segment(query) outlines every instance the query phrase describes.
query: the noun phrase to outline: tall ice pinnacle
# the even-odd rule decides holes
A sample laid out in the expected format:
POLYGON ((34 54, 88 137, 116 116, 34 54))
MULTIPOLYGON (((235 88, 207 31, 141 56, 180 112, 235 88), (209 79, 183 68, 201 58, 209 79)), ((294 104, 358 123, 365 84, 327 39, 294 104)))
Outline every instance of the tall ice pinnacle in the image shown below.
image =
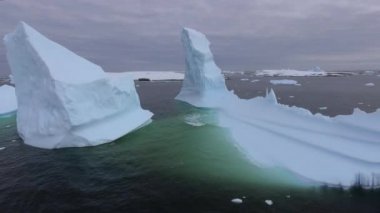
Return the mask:
POLYGON ((108 77, 101 67, 79 56, 60 45, 48 39, 25 23, 21 22, 15 31, 5 36, 4 41, 7 51, 7 56, 14 80, 18 104, 17 119, 17 129, 26 144, 38 147, 51 149, 52 148, 89 146, 97 145, 115 140, 151 121, 152 112, 141 109, 139 98, 135 89, 133 80, 126 77, 116 79, 108 77))
POLYGON ((186 56, 186 65, 185 78, 181 90, 176 99, 192 103, 193 104, 199 106, 205 105, 204 101, 208 101, 210 97, 227 92, 227 89, 225 84, 225 80, 220 68, 215 64, 213 55, 210 49, 210 43, 204 34, 189 28, 184 28, 182 32, 182 43, 184 47, 186 56))

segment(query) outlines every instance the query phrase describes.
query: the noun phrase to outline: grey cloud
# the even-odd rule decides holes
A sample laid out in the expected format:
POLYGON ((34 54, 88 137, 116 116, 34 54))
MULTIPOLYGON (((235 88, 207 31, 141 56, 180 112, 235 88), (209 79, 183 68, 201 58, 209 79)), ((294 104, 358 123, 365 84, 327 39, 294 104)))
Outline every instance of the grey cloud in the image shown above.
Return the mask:
MULTIPOLYGON (((334 1, 326 0, 305 1, 301 0, 279 0, 275 1, 257 0, 250 1, 240 0, 233 1, 227 0, 203 1, 173 0, 160 1, 156 0, 114 0, 110 1, 96 0, 40 0, 36 1, 16 0, 0 1, 0 37, 11 31, 19 20, 24 20, 50 38, 66 46, 77 53, 101 65, 108 71, 139 70, 180 70, 184 67, 182 48, 178 38, 182 27, 187 26, 197 29, 207 34, 211 41, 216 60, 223 69, 246 70, 269 68, 307 68, 317 65, 328 70, 375 69, 380 67, 380 3, 376 0, 338 0, 334 1)), ((0 43, 0 75, 9 72, 6 64, 4 46, 0 43)))

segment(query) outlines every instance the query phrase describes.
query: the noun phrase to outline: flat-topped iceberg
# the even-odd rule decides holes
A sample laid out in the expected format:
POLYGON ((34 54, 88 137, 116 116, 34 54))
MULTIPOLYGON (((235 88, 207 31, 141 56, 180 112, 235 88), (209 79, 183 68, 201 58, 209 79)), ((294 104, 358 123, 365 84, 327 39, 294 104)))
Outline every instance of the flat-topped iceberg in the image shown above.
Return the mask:
POLYGON ((15 85, 18 104, 17 119, 17 126, 18 132, 26 144, 37 147, 50 149, 55 148, 93 146, 113 141, 151 121, 152 112, 141 109, 139 99, 135 89, 133 80, 127 77, 119 78, 109 78, 101 67, 77 55, 60 45, 48 39, 25 23, 20 23, 15 31, 5 36, 4 40, 7 51, 7 56, 15 85))
POLYGON ((15 92, 15 88, 11 86, 7 85, 2 85, 4 86, 0 86, 0 117, 10 115, 15 112, 16 112, 17 108, 17 101, 15 92))
POLYGON ((182 40, 185 46, 187 66, 184 83, 178 99, 185 101, 193 105, 203 107, 209 107, 217 109, 217 115, 218 125, 227 128, 238 148, 254 164, 264 167, 279 167, 289 171, 309 181, 331 185, 348 187, 358 182, 367 187, 380 187, 380 111, 370 114, 357 110, 351 115, 332 118, 318 114, 314 115, 308 110, 279 104, 274 91, 270 91, 266 97, 260 97, 248 100, 241 99, 231 92, 227 91, 220 70, 214 65, 209 48, 209 43, 204 35, 193 30, 184 29, 182 40), (213 69, 208 69, 205 60, 212 65, 213 69), (208 96, 204 94, 217 94, 217 96, 208 96))

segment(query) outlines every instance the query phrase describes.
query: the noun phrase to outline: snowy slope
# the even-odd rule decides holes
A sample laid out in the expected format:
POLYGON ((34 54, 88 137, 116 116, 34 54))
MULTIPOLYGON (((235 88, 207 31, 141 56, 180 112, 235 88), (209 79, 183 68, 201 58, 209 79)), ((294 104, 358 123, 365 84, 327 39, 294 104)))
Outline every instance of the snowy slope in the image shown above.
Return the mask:
MULTIPOLYGON (((361 184, 370 187, 380 187, 380 111, 368 114, 357 109, 353 115, 330 118, 319 114, 314 115, 307 110, 295 107, 290 107, 277 103, 275 94, 272 90, 265 98, 261 97, 248 100, 241 99, 218 84, 218 98, 207 97, 207 101, 203 95, 208 90, 214 91, 212 82, 221 82, 221 75, 214 73, 213 79, 204 79, 208 69, 201 69, 197 66, 188 66, 185 82, 193 79, 202 83, 192 83, 193 90, 202 90, 203 93, 189 93, 191 97, 186 97, 187 94, 181 92, 181 100, 200 107, 208 106, 217 109, 219 125, 228 129, 240 151, 254 164, 264 167, 279 167, 290 171, 302 178, 318 183, 334 185, 352 186, 359 178, 361 184)), ((192 61, 193 55, 199 55, 199 52, 191 53, 192 49, 186 49, 188 61, 192 61)), ((197 43, 204 46, 199 48, 208 52, 208 41, 198 42, 197 43)), ((194 39, 207 39, 202 36, 198 36, 194 39)), ((189 85, 183 85, 186 90, 189 85)))
POLYGON ((126 77, 111 80, 100 67, 79 56, 58 44, 48 39, 24 23, 20 23, 15 32, 9 34, 4 38, 8 60, 16 87, 16 93, 18 102, 17 125, 19 135, 23 138, 25 143, 34 146, 44 148, 79 147, 97 145, 112 141, 136 129, 150 121, 152 113, 141 109, 138 95, 135 90, 133 79, 126 77))

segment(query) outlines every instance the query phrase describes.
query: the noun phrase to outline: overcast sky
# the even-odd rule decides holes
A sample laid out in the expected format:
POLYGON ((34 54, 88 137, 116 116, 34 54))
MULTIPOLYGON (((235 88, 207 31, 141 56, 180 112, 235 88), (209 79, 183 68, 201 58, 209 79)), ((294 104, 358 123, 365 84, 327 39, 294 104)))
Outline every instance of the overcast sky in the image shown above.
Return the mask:
MULTIPOLYGON (((107 71, 146 70, 184 70, 184 59, 179 37, 182 27, 194 28, 206 34, 211 42, 217 64, 224 70, 249 70, 287 68, 306 69, 317 65, 326 70, 380 69, 380 1, 375 0, 216 0, 84 0, 0 0, 0 37, 13 30, 18 22, 23 20, 51 39, 65 46, 80 55, 100 65, 107 71)), ((6 61, 4 44, 0 43, 0 74, 8 73, 9 69, 6 61)))

